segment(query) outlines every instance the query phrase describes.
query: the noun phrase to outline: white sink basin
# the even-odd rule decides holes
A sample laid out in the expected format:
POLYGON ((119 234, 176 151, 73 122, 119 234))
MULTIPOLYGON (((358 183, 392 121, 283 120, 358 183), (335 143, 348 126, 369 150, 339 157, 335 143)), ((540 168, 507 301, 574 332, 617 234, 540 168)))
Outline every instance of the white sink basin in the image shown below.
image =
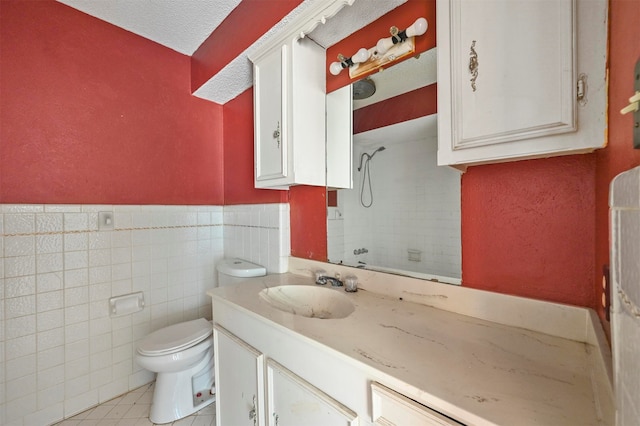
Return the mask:
POLYGON ((261 299, 273 307, 285 312, 310 318, 329 319, 336 319, 345 318, 356 309, 348 297, 338 290, 334 290, 330 288, 302 285, 284 285, 263 289, 259 294, 261 299))

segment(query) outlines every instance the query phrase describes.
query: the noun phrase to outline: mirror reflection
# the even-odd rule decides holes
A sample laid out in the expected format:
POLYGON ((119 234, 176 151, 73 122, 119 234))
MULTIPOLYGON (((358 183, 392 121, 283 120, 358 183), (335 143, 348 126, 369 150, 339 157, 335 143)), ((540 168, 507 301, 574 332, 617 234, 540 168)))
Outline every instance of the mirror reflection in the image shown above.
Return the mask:
MULTIPOLYGON (((460 173, 455 169, 437 166, 437 114, 432 114, 353 134, 353 189, 339 189, 329 196, 327 235, 329 262, 458 284, 461 278, 460 173)), ((435 53, 434 49, 417 58, 405 61, 354 85, 354 104, 354 110, 435 83, 435 53)))

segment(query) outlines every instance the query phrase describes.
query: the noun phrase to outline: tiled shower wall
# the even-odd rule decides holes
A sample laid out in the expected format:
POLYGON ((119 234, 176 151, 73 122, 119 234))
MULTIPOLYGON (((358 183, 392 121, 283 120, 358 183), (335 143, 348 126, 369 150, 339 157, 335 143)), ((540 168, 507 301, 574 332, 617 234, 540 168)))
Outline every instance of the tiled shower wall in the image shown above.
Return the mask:
POLYGON ((288 249, 288 205, 222 206, 122 206, 88 205, 0 205, 0 396, 0 425, 47 425, 154 380, 153 375, 139 368, 134 362, 135 344, 151 331, 172 323, 199 317, 211 318, 210 303, 206 291, 216 285, 215 264, 225 256, 240 256, 267 266, 270 272, 282 272, 288 252, 271 253, 271 248, 288 249), (120 317, 109 317, 108 301, 110 297, 138 291, 144 292, 145 308, 140 312, 120 317), (101 210, 114 212, 115 230, 98 230, 98 214, 101 210))

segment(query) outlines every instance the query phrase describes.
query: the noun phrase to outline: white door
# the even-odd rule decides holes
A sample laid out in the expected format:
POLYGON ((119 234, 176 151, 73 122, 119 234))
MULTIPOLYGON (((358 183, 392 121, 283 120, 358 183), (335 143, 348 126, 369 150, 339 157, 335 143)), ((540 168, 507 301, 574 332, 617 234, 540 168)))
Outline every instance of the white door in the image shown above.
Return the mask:
POLYGON ((264 382, 263 378, 264 370, 264 356, 254 348, 250 346, 220 326, 214 325, 215 374, 216 380, 216 426, 264 426, 264 382))
POLYGON ((267 405, 268 425, 273 426, 325 426, 329 425, 336 426, 355 426, 359 424, 357 414, 276 362, 268 358, 267 363, 267 372, 268 400, 267 405))

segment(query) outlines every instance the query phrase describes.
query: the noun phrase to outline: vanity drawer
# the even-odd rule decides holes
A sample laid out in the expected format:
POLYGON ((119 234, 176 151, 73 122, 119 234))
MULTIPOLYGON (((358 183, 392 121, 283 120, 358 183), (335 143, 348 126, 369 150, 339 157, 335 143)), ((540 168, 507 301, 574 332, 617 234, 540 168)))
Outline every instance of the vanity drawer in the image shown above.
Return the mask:
POLYGON ((411 425, 415 426, 426 425, 452 425, 459 426, 461 424, 407 397, 376 382, 371 382, 373 420, 375 425, 388 426, 399 425, 411 425))

